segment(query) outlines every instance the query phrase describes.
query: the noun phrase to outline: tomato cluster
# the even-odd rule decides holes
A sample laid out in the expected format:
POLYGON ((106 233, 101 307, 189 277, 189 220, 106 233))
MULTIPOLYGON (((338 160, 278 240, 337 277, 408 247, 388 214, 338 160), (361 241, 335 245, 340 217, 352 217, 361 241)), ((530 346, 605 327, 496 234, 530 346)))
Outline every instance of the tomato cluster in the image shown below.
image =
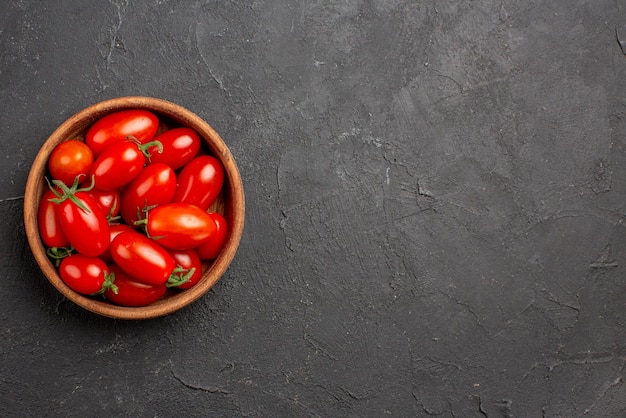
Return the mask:
POLYGON ((228 229, 226 219, 215 209, 224 181, 224 169, 219 160, 204 150, 199 135, 188 127, 170 126, 151 112, 139 108, 113 112, 97 120, 89 127, 84 137, 68 139, 55 147, 48 160, 48 188, 43 194, 38 212, 39 231, 49 257, 55 260, 61 278, 71 289, 82 294, 103 297, 113 303, 125 306, 145 306, 162 298, 171 289, 188 289, 196 284, 202 276, 203 262, 217 257, 226 240, 228 229))

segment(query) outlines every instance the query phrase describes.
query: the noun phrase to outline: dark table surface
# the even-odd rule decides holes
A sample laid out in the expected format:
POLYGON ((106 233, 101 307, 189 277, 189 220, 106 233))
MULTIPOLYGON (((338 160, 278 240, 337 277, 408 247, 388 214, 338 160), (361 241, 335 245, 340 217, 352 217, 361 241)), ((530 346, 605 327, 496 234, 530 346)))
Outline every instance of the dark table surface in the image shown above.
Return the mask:
POLYGON ((385 416, 490 417, 616 417, 626 415, 626 147, 626 59, 618 39, 626 39, 626 4, 616 0, 572 1, 418 1, 408 0, 263 2, 144 0, 46 2, 21 0, 0 5, 1 169, 2 281, 0 285, 0 416, 126 416, 381 417, 385 416), (155 96, 183 105, 208 121, 222 136, 235 156, 246 188, 246 226, 239 250, 227 273, 207 295, 181 311, 159 319, 132 322, 107 319, 88 312, 61 297, 40 272, 26 242, 22 218, 26 176, 40 145, 63 120, 90 104, 125 95, 155 96))

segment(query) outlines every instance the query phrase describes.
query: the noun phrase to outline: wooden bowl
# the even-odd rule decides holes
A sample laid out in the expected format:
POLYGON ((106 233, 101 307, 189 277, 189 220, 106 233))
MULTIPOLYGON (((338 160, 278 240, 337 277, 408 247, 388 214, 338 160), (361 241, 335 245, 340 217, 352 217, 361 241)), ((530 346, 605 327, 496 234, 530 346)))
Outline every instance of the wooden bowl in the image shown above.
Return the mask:
POLYGON ((199 298, 212 288, 227 269, 237 250, 243 230, 245 206, 243 185, 236 163, 231 153, 217 132, 206 122, 190 111, 180 106, 164 100, 146 97, 123 97, 97 103, 75 114, 58 127, 44 143, 33 162, 27 181, 24 199, 24 221, 27 238, 35 258, 42 271, 53 286, 67 298, 87 310, 107 317, 123 319, 146 319, 167 315, 188 305, 199 298), (203 148, 221 161, 225 170, 224 185, 214 210, 222 212, 229 225, 229 233, 224 248, 216 259, 204 263, 202 279, 194 286, 186 290, 170 290, 163 299, 144 307, 124 307, 115 305, 101 298, 85 296, 70 289, 61 279, 53 263, 48 257, 38 231, 37 212, 43 192, 47 186, 44 177, 47 172, 47 161, 53 149, 62 141, 74 138, 82 138, 90 125, 107 114, 124 109, 145 109, 153 112, 158 116, 162 125, 167 127, 186 126, 195 130, 203 141, 203 148))

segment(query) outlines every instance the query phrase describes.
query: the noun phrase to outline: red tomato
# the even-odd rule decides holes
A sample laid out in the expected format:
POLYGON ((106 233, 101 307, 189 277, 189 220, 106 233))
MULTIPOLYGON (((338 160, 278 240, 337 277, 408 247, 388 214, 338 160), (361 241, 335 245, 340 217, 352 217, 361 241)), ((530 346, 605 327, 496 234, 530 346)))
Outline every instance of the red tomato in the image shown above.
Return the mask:
POLYGON ((64 283, 73 290, 79 293, 90 295, 100 294, 108 290, 114 293, 117 289, 114 283, 114 276, 110 274, 109 268, 101 259, 80 254, 73 254, 63 259, 60 264, 59 273, 64 283))
POLYGON ((140 218, 141 211, 148 207, 165 203, 169 203, 172 199, 176 190, 176 177, 172 168, 165 164, 159 163, 147 165, 136 178, 124 188, 121 198, 122 203, 121 214, 124 221, 131 225, 140 218))
POLYGON ((103 253, 109 245, 110 236, 109 225, 106 216, 100 209, 96 201, 84 191, 78 191, 76 192, 68 190, 62 197, 55 199, 57 204, 55 209, 63 232, 72 246, 81 254, 91 256, 97 256, 103 253))
POLYGON ((91 197, 95 199, 99 206, 102 211, 110 218, 117 216, 120 210, 120 194, 119 190, 106 190, 92 189, 87 192, 91 197))
POLYGON ((159 122, 156 115, 148 111, 140 109, 132 109, 128 110, 118 111, 107 115, 96 121, 88 130, 85 138, 85 142, 92 150, 96 158, 100 155, 107 146, 113 143, 125 140, 131 137, 143 144, 152 140, 158 130, 159 122))
POLYGON ((148 149, 151 155, 150 163, 163 163, 168 165, 175 170, 182 167, 194 158, 200 149, 201 143, 199 136, 193 129, 185 127, 174 128, 164 132, 156 137, 154 141, 159 141, 163 147, 161 152, 157 152, 156 146, 148 149))
POLYGON ((110 251, 114 261, 120 268, 137 280, 148 284, 157 285, 165 284, 174 272, 176 265, 174 260, 167 251, 153 240, 137 232, 122 232, 112 240, 110 251))
POLYGON ((150 210, 145 221, 147 234, 164 247, 172 249, 190 249, 198 246, 210 238, 215 233, 216 227, 215 223, 208 213, 194 205, 183 203, 168 203, 156 207, 150 210))
POLYGON ((195 249, 201 259, 208 260, 216 258, 222 249, 226 241, 228 233, 228 225, 226 219, 220 213, 209 213, 209 215, 214 221, 216 225, 216 231, 211 238, 195 249))
POLYGON ((168 252, 174 259, 178 266, 188 270, 194 269, 193 273, 189 279, 189 280, 178 286, 179 289, 188 289, 194 286, 202 277, 202 263, 196 251, 192 250, 168 250, 168 252))
POLYGON ((217 158, 208 155, 204 155, 195 158, 185 165, 178 176, 178 186, 173 201, 193 204, 206 211, 218 196, 221 190, 224 179, 224 170, 222 164, 217 158))
POLYGON ((121 141, 113 144, 106 148, 96 159, 91 170, 91 174, 95 181, 96 188, 103 190, 109 190, 118 189, 130 182, 140 173, 146 162, 146 157, 142 151, 143 145, 139 145, 132 141, 121 141))
MULTIPOLYGON (((110 228, 110 242, 112 242, 114 238, 118 235, 123 232, 136 232, 133 228, 128 225, 124 224, 111 224, 109 230, 110 228)), ((112 263, 113 259, 110 252, 110 245, 104 253, 99 256, 101 259, 107 263, 112 263)))
POLYGON ((117 287, 117 294, 109 289, 104 292, 105 298, 118 305, 132 307, 145 306, 155 302, 163 297, 167 290, 165 284, 156 285, 152 285, 140 282, 124 272, 119 266, 113 265, 109 268, 115 276, 115 284, 117 287))
POLYGON ((55 209, 57 205, 49 200, 57 197, 55 193, 48 189, 43 194, 38 210, 38 227, 41 238, 45 246, 49 248, 54 248, 69 247, 70 243, 64 234, 60 225, 59 219, 55 209))
POLYGON ((72 185, 77 176, 87 176, 94 161, 94 156, 92 150, 83 142, 79 140, 68 140, 58 144, 51 153, 48 162, 48 167, 51 177, 61 181, 67 185, 72 185))

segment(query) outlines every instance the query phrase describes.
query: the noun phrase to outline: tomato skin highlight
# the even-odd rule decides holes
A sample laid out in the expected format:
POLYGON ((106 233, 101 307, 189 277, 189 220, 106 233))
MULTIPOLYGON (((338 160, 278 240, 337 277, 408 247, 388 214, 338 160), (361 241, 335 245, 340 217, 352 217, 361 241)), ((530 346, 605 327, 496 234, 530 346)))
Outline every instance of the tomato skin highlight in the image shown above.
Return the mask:
POLYGON ((113 217, 117 216, 120 210, 120 194, 119 190, 108 190, 92 189, 87 192, 91 197, 95 199, 102 212, 108 216, 113 217))
POLYGON ((161 152, 157 152, 156 147, 147 148, 151 155, 150 163, 163 163, 168 165, 174 170, 181 168, 190 161, 198 154, 201 145, 201 141, 198 135, 193 129, 185 127, 180 127, 168 130, 156 136, 154 140, 160 142, 163 148, 161 152))
POLYGON ((202 278, 202 263, 196 251, 192 250, 175 250, 167 249, 168 253, 173 257, 177 265, 188 270, 195 269, 193 275, 185 282, 177 287, 180 289, 188 289, 194 286, 202 278))
POLYGON ((183 250, 195 248, 210 238, 215 233, 216 227, 215 223, 208 213, 195 205, 184 203, 168 203, 156 207, 150 210, 147 215, 146 226, 146 230, 147 234, 155 239, 161 246, 171 249, 178 249, 183 250))
POLYGON ((178 202, 193 204, 206 211, 219 195, 224 181, 224 169, 220 161, 215 157, 208 155, 203 155, 195 158, 182 168, 177 178, 178 186, 173 201, 178 202))
POLYGON ((196 251, 199 257, 203 260, 211 260, 216 258, 223 248, 227 238, 229 228, 226 220, 223 215, 216 212, 209 213, 209 215, 214 221, 216 225, 216 231, 211 238, 196 248, 196 251))
POLYGON ((122 232, 113 239, 110 245, 110 249, 111 255, 115 263, 125 272, 137 280, 147 284, 158 285, 165 284, 172 274, 176 266, 175 261, 167 251, 153 240, 140 233, 134 232, 122 232))
POLYGON ((80 254, 72 254, 61 261, 59 268, 59 273, 64 283, 73 290, 79 293, 87 295, 91 295, 103 292, 114 283, 106 281, 109 273, 109 269, 105 263, 100 258, 87 256, 80 254))
MULTIPOLYGON (((123 232, 137 232, 133 228, 128 225, 124 224, 111 224, 109 228, 110 230, 110 242, 112 242, 114 238, 118 235, 123 232)), ((99 256, 102 260, 109 264, 114 262, 110 251, 110 244, 106 251, 99 256)))
POLYGON ((121 197, 122 206, 121 209, 121 215, 125 222, 132 226, 139 218, 138 212, 147 207, 161 204, 168 203, 172 200, 176 189, 176 176, 173 169, 168 165, 161 163, 155 163, 147 166, 140 172, 138 176, 125 187, 121 197))
POLYGON ((105 214, 102 212, 97 203, 87 192, 78 192, 73 195, 87 210, 85 211, 68 198, 55 206, 55 210, 64 234, 70 243, 79 253, 89 256, 97 256, 103 253, 109 247, 110 234, 109 225, 105 214))
POLYGON ((107 115, 97 120, 88 130, 85 137, 85 142, 91 149, 96 158, 102 153, 107 146, 113 143, 126 140, 132 137, 141 143, 145 143, 150 141, 154 138, 159 126, 159 122, 157 116, 151 112, 141 109, 129 109, 115 112, 107 115))
POLYGON ((146 162, 146 158, 133 141, 123 141, 114 143, 108 147, 98 156, 93 165, 90 174, 94 179, 96 188, 107 191, 121 188, 139 175, 146 162))
POLYGON ((52 248, 69 247, 70 243, 63 232, 56 209, 57 204, 54 203, 49 200, 57 197, 50 189, 46 190, 42 196, 38 210, 38 227, 41 239, 46 247, 52 248))
POLYGON ((109 268, 111 272, 115 274, 115 284, 117 288, 117 294, 108 289, 104 292, 104 297, 108 300, 120 306, 135 307, 145 306, 155 302, 163 297, 167 290, 165 284, 157 285, 150 285, 137 280, 128 274, 117 265, 111 265, 109 268))
POLYGON ((51 177, 62 182, 67 185, 72 185, 77 176, 87 176, 94 161, 94 156, 92 151, 84 142, 75 139, 65 141, 58 144, 53 150, 48 159, 48 167, 51 177))

